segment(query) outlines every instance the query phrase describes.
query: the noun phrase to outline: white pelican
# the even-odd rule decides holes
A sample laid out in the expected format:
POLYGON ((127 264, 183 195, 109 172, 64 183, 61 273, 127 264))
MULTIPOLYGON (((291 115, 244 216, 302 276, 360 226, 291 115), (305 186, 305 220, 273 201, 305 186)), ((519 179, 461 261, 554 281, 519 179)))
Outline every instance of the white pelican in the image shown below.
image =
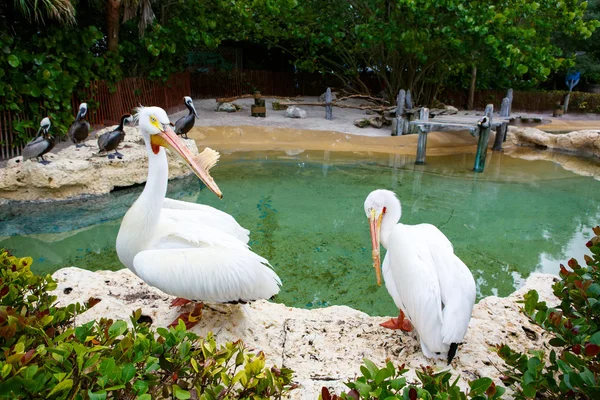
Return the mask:
POLYGON ((142 193, 123 218, 116 242, 116 249, 120 261, 145 282, 169 294, 180 297, 172 304, 179 305, 186 303, 177 300, 188 299, 199 302, 192 313, 180 315, 189 329, 201 316, 202 302, 235 303, 270 298, 279 292, 281 281, 265 259, 248 249, 248 231, 243 228, 228 214, 205 205, 194 204, 165 198, 168 181, 168 164, 164 146, 178 153, 208 188, 221 198, 222 194, 208 171, 218 161, 219 153, 207 147, 200 155, 194 157, 174 131, 165 111, 158 107, 140 107, 136 116, 147 150, 149 165, 147 182, 142 193))
POLYGON ((459 343, 463 341, 468 327, 476 295, 476 286, 472 275, 468 268, 454 253, 452 244, 440 230, 431 224, 406 225, 399 222, 401 215, 401 204, 394 192, 380 189, 370 193, 364 202, 364 210, 370 222, 373 264, 376 272, 377 282, 381 286, 380 254, 379 256, 380 242, 387 251, 383 264, 383 274, 386 288, 400 311, 398 319, 393 319, 381 325, 388 328, 411 331, 411 324, 416 328, 424 355, 429 358, 446 358, 449 364, 455 355, 459 343), (410 323, 405 320, 405 313, 410 323))

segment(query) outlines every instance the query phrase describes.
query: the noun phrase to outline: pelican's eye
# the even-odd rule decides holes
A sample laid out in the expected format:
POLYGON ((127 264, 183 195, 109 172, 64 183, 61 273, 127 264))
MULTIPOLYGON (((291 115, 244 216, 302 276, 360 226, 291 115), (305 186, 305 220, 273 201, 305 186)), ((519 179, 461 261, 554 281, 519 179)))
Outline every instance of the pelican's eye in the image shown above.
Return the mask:
POLYGON ((157 121, 157 119, 153 116, 151 116, 150 119, 152 123, 156 123, 157 121))
POLYGON ((386 207, 383 207, 382 213, 383 215, 386 211, 386 207))

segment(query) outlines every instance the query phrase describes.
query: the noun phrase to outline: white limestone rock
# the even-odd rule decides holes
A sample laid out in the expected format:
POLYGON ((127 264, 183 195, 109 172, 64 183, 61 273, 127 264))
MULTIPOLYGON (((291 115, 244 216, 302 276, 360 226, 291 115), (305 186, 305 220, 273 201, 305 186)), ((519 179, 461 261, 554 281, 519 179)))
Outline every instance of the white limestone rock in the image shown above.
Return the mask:
POLYGON ((289 106, 286 110, 286 114, 285 116, 289 118, 301 118, 303 119, 307 117, 307 112, 304 110, 296 106, 289 106))
MULTIPOLYGON (((108 159, 105 153, 99 155, 96 137, 107 131, 115 129, 110 127, 97 132, 84 143, 90 146, 77 148, 73 144, 45 155, 50 164, 43 165, 34 160, 23 161, 21 156, 9 160, 5 168, 0 169, 0 199, 21 201, 42 200, 59 200, 87 195, 107 194, 116 187, 124 187, 146 182, 148 165, 146 149, 142 137, 137 128, 125 127, 126 137, 119 147, 119 152, 125 156, 121 159, 108 159)), ((169 163, 169 178, 181 177, 191 173, 190 169, 177 154, 167 151, 169 163)), ((182 139, 193 154, 197 154, 198 150, 194 140, 182 139)))
MULTIPOLYGON (((413 370, 421 365, 433 365, 438 371, 447 367, 443 361, 434 362, 424 358, 415 334, 384 329, 378 325, 390 317, 373 317, 345 306, 338 306, 309 310, 293 308, 266 301, 258 301, 248 305, 207 305, 200 323, 191 329, 201 336, 212 330, 218 342, 242 339, 252 351, 264 351, 269 363, 295 370, 295 381, 301 386, 290 394, 291 399, 316 399, 323 385, 339 393, 346 388, 342 383, 355 377, 365 357, 382 366, 388 358, 396 364, 404 363, 413 370)), ((519 310, 520 305, 516 303, 527 290, 537 288, 541 299, 554 303, 551 286, 556 278, 552 275, 532 274, 524 287, 507 298, 489 297, 481 300, 475 307, 465 342, 459 349, 458 356, 450 367, 453 373, 462 377, 461 386, 466 388, 466 381, 489 375, 499 384, 501 360, 491 348, 504 342, 519 351, 542 347, 547 339, 542 330, 531 324, 519 310)), ((103 317, 128 321, 130 313, 139 308, 152 319, 154 327, 165 327, 182 312, 181 308, 170 308, 172 297, 148 286, 128 270, 92 272, 76 268, 64 268, 53 274, 59 285, 55 292, 61 305, 86 301, 91 297, 99 298, 102 302, 76 318, 78 324, 103 317)), ((408 379, 414 378, 414 372, 410 372, 408 379)))
POLYGON ((521 146, 533 146, 545 148, 588 156, 600 157, 600 130, 586 130, 576 131, 564 134, 552 134, 535 128, 527 127, 519 127, 509 126, 507 140, 510 140, 513 144, 521 146))
POLYGON ((234 103, 226 102, 222 103, 220 103, 216 106, 215 111, 218 112, 237 112, 237 111, 242 109, 242 107, 234 103))

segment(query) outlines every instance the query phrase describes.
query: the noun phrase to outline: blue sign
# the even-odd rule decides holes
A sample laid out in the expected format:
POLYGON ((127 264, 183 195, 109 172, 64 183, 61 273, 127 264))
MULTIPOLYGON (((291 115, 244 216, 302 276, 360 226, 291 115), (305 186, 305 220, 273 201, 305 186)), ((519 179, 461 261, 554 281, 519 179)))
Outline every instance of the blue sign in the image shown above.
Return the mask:
POLYGON ((570 92, 579 82, 581 73, 579 72, 571 72, 566 75, 566 80, 565 80, 570 92))

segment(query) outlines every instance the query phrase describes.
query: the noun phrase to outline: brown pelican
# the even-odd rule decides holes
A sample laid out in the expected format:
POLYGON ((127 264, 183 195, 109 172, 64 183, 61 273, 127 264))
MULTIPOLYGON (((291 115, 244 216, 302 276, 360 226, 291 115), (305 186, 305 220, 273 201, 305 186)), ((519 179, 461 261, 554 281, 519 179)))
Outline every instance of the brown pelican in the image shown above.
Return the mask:
POLYGON ((124 139, 125 135, 124 128, 124 124, 133 122, 133 118, 131 114, 123 114, 121 117, 120 124, 113 131, 105 133, 98 138, 98 142, 99 152, 115 150, 115 154, 108 154, 108 158, 113 160, 116 155, 120 159, 122 159, 123 155, 117 151, 117 147, 124 139))
POLYGON ((219 153, 209 148, 196 156, 192 155, 184 143, 174 132, 166 112, 160 107, 140 107, 136 116, 146 147, 148 158, 148 175, 146 184, 140 196, 127 212, 122 221, 116 242, 117 255, 123 264, 148 284, 179 298, 173 305, 185 305, 187 298, 198 302, 193 311, 180 316, 189 328, 195 324, 202 312, 202 302, 231 303, 268 299, 278 293, 281 282, 277 275, 269 266, 268 261, 250 250, 248 246, 248 231, 240 226, 231 215, 206 205, 190 203, 165 198, 168 182, 168 165, 165 147, 179 154, 192 170, 218 197, 222 197, 221 191, 208 172, 218 161, 219 153))
POLYGON ((415 327, 420 338, 423 354, 428 358, 444 358, 450 363, 466 334, 476 296, 476 287, 474 279, 468 268, 454 253, 452 244, 438 228, 430 224, 408 225, 399 223, 401 215, 401 204, 393 191, 379 189, 370 193, 364 203, 365 214, 369 218, 372 243, 372 254, 378 285, 381 285, 381 276, 379 247, 381 243, 387 250, 383 263, 383 275, 388 292, 399 309, 399 318, 383 323, 383 327, 408 331, 412 330, 411 323, 415 327))
POLYGON ((23 161, 28 159, 37 158, 38 162, 45 165, 50 163, 50 161, 45 160, 43 156, 54 148, 55 144, 55 139, 49 132, 51 124, 49 117, 46 117, 41 120, 40 127, 34 139, 28 143, 22 151, 23 161))
POLYGON ((85 103, 80 104, 78 113, 76 119, 69 129, 68 134, 72 142, 76 144, 76 147, 87 146, 83 143, 89 134, 89 130, 90 126, 88 121, 84 118, 87 113, 87 104, 85 103))
POLYGON ((189 114, 183 117, 176 121, 175 128, 175 133, 178 135, 184 136, 185 139, 188 139, 187 134, 191 129, 194 126, 195 118, 199 118, 199 117, 196 111, 192 99, 188 96, 184 96, 184 103, 189 110, 189 114))

